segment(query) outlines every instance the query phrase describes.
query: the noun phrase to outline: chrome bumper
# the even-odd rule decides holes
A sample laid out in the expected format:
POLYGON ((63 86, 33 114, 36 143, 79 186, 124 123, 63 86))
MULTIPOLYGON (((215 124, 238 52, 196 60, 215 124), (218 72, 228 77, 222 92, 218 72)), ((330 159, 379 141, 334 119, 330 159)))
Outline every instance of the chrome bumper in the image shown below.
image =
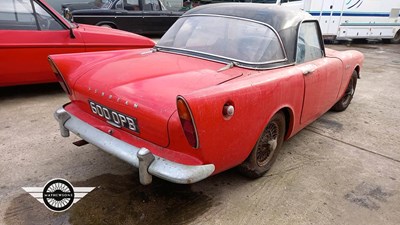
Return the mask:
POLYGON ((215 168, 214 164, 199 165, 193 166, 181 164, 154 155, 147 149, 134 146, 120 140, 97 129, 67 112, 64 108, 60 108, 53 114, 59 123, 61 136, 65 137, 69 137, 69 130, 86 141, 111 154, 125 161, 139 169, 140 182, 144 185, 150 184, 152 181, 152 175, 171 182, 185 184, 195 183, 208 177, 214 172, 215 168))

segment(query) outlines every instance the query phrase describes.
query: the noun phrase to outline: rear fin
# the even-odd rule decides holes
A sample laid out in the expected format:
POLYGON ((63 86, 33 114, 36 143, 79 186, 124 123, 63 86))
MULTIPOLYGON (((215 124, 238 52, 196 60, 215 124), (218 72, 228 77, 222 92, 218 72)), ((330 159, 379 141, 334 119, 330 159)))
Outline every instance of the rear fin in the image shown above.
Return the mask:
POLYGON ((64 91, 69 95, 71 95, 71 93, 70 89, 64 79, 63 76, 60 71, 55 64, 50 56, 49 55, 48 60, 49 62, 53 72, 61 86, 64 91))

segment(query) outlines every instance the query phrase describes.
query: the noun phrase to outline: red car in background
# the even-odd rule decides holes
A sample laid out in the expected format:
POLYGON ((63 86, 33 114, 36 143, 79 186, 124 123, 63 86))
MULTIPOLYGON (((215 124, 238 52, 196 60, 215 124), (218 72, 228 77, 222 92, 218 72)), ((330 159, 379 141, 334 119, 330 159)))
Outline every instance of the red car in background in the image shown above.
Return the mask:
POLYGON ((177 183, 193 183, 220 172, 238 166, 245 175, 253 178, 263 176, 271 167, 275 160, 284 140, 288 139, 329 110, 342 111, 348 107, 353 97, 363 61, 363 54, 355 50, 341 51, 325 49, 318 21, 304 11, 288 9, 280 6, 250 3, 225 3, 200 6, 188 11, 172 26, 151 51, 141 49, 80 54, 56 55, 49 57, 54 73, 61 77, 60 81, 71 101, 56 111, 55 116, 59 123, 62 136, 67 137, 71 131, 85 140, 139 168, 141 184, 151 183, 152 175, 177 183))
POLYGON ((49 54, 76 53, 81 52, 143 48, 151 48, 155 44, 152 40, 142 36, 122 31, 94 26, 77 24, 73 24, 64 19, 43 0, 0 0, 0 86, 7 86, 38 83, 57 82, 56 77, 49 66, 47 58, 49 54))

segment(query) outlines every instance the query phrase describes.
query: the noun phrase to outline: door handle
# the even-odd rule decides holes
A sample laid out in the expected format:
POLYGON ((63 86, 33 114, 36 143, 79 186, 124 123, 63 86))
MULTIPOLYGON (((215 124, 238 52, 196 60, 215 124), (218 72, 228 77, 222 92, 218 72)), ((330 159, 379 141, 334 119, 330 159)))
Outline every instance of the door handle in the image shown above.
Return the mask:
POLYGON ((302 68, 301 68, 303 75, 308 75, 312 73, 316 70, 316 66, 312 65, 307 65, 309 66, 306 66, 302 68))

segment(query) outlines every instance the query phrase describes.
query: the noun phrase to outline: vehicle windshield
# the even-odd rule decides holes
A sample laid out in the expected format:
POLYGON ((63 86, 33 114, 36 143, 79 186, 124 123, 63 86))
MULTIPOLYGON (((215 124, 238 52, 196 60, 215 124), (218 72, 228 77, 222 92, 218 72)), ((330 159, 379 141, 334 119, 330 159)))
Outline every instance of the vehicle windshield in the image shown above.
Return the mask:
POLYGON ((173 50, 183 50, 188 54, 194 54, 198 53, 220 57, 234 61, 248 63, 254 63, 258 64, 275 62, 285 60, 285 55, 281 43, 273 30, 268 26, 252 21, 229 17, 215 16, 210 15, 202 16, 193 16, 181 17, 167 32, 160 40, 157 45, 161 50, 164 47, 173 50))

